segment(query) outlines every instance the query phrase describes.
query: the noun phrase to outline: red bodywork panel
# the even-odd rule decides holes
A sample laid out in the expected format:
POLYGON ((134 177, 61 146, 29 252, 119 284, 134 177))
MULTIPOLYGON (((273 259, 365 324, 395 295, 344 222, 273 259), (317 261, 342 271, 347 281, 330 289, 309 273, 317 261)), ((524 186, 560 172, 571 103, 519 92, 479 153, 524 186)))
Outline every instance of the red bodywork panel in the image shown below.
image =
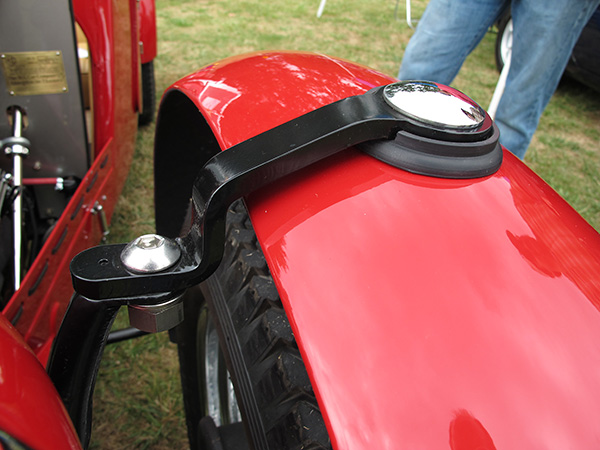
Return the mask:
MULTIPOLYGON (((247 200, 256 232, 295 333, 335 449, 445 448, 458 449, 528 448, 534 449, 597 448, 600 444, 600 237, 563 199, 507 151, 501 169, 491 177, 469 180, 447 180, 411 174, 378 161, 352 148, 251 195, 247 200)), ((191 75, 175 85, 197 104, 224 149, 320 106, 395 80, 362 67, 315 54, 267 53, 225 60, 191 75)))
POLYGON ((157 56, 157 39, 156 16, 155 0, 141 0, 139 3, 138 14, 139 30, 140 28, 139 38, 141 45, 141 63, 149 63, 157 56))
POLYGON ((2 347, 0 354, 0 365, 2 369, 0 379, 0 429, 33 449, 49 448, 56 449, 77 449, 81 447, 75 430, 59 396, 41 364, 17 332, 4 317, 0 316, 0 340, 2 347))
POLYGON ((92 211, 97 202, 103 207, 108 219, 112 216, 115 204, 124 184, 133 155, 137 130, 137 113, 132 102, 132 93, 137 95, 137 86, 132 85, 132 60, 136 61, 137 40, 132 49, 131 30, 131 17, 127 3, 105 0, 96 0, 92 3, 82 0, 74 0, 73 7, 75 17, 87 37, 91 54, 94 101, 94 130, 96 155, 91 167, 67 206, 21 285, 2 312, 5 317, 12 321, 43 364, 47 362, 53 342, 74 291, 70 279, 69 265, 72 258, 81 251, 100 242, 102 235, 99 217, 92 211))

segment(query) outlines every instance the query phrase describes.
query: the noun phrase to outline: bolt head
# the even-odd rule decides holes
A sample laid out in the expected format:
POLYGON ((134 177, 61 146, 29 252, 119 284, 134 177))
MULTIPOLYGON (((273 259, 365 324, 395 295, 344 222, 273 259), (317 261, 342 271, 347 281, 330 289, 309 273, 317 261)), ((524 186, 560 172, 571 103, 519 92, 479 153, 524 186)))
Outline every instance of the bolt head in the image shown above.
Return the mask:
POLYGON ((167 269, 173 266, 179 259, 181 255, 181 250, 174 240, 154 234, 148 234, 136 238, 125 247, 121 254, 121 259, 126 268, 132 272, 141 273, 156 273, 167 269))
POLYGON ((399 112, 425 126, 439 128, 452 131, 466 131, 480 129, 486 117, 484 111, 474 102, 464 96, 460 97, 458 92, 450 88, 430 82, 422 81, 402 81, 385 86, 383 93, 386 103, 399 112))

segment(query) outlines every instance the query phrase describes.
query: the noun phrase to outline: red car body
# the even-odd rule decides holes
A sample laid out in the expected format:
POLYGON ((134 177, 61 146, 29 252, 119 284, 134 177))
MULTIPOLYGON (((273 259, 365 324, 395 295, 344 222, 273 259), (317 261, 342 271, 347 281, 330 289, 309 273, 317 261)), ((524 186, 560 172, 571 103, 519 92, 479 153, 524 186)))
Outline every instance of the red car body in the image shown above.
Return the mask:
MULTIPOLYGON (((140 103, 139 67, 141 63, 152 60, 156 54, 156 32, 153 0, 143 0, 139 9, 137 1, 117 2, 106 0, 83 1, 75 0, 71 3, 64 1, 49 7, 64 10, 70 17, 70 24, 77 23, 86 37, 86 49, 89 53, 91 85, 89 136, 89 163, 78 185, 23 279, 20 287, 7 302, 0 317, 0 430, 32 448, 79 448, 79 440, 61 399, 44 368, 48 362, 55 339, 74 293, 71 283, 68 266, 74 255, 87 248, 100 242, 105 232, 99 219, 100 206, 109 221, 126 178, 134 149, 140 103), (140 38, 144 43, 144 57, 140 59, 140 38)), ((44 47, 44 36, 32 14, 27 13, 28 5, 21 4, 23 14, 4 15, 1 22, 22 20, 21 29, 32 36, 38 36, 33 30, 41 32, 40 40, 30 48, 12 48, 5 41, 1 52, 48 50, 44 47)), ((29 96, 17 97, 13 99, 29 116, 29 123, 34 125, 45 120, 29 110, 29 96)), ((59 159, 62 149, 52 144, 54 135, 42 136, 59 159)), ((25 167, 25 179, 39 176, 25 167)), ((75 28, 66 27, 65 34, 75 35, 75 28)), ((72 95, 78 95, 79 89, 71 86, 72 95)), ((36 149, 34 145, 30 152, 35 159, 36 149)), ((69 133, 66 129, 55 133, 69 133)), ((23 137, 29 137, 26 128, 23 137)), ((52 29, 56 34, 62 30, 52 29)))
POLYGON ((138 14, 139 34, 139 40, 141 49, 140 54, 140 59, 142 64, 148 63, 154 60, 157 55, 157 40, 156 17, 156 9, 154 0, 143 0, 139 2, 138 14))
MULTIPOLYGON (((114 205, 124 183, 133 154, 137 124, 137 105, 139 101, 139 88, 136 68, 139 64, 137 39, 129 45, 117 47, 121 52, 115 52, 114 40, 132 42, 130 30, 136 19, 117 11, 110 1, 100 1, 93 7, 84 2, 74 1, 73 6, 75 18, 88 39, 92 62, 92 77, 94 81, 94 138, 95 158, 90 168, 33 265, 24 279, 21 288, 11 299, 2 314, 10 320, 20 314, 16 327, 44 365, 73 291, 69 276, 68 266, 73 256, 89 246, 99 242, 103 236, 99 221, 92 211, 93 204, 100 202, 109 219, 112 215, 114 205)), ((128 5, 135 8, 135 1, 128 5)))
MULTIPOLYGON (((600 442, 597 419, 600 415, 600 238, 597 232, 532 171, 506 151, 501 168, 490 177, 455 180, 418 175, 390 166, 352 148, 254 192, 246 198, 252 222, 292 326, 335 449, 442 448, 596 448, 600 442)), ((370 69, 321 55, 297 53, 261 53, 225 60, 202 69, 171 86, 186 96, 202 115, 222 150, 317 108, 395 81, 370 69)), ((175 160, 191 156, 173 153, 175 160)))
MULTIPOLYGON (((61 399, 40 362, 18 333, 5 318, 0 317, 0 341, 2 348, 0 355, 0 366, 2 370, 2 376, 0 380, 0 431, 34 449, 54 448, 59 449, 75 449, 80 448, 79 438, 64 407, 61 399)), ((6 440, 0 438, 3 444, 7 444, 6 440)), ((8 438, 5 434, 1 438, 8 438)))
MULTIPOLYGON (((335 449, 410 448, 596 448, 599 442, 597 420, 600 414, 600 236, 548 186, 507 151, 500 169, 486 177, 456 180, 415 174, 383 163, 352 147, 245 196, 252 222, 289 319, 335 449)), ((80 444, 61 397, 44 370, 53 349, 73 293, 67 265, 75 254, 101 240, 103 231, 93 207, 100 203, 110 218, 130 163, 140 103, 139 66, 152 52, 152 24, 145 26, 145 1, 137 14, 135 5, 98 0, 91 5, 78 0, 73 3, 74 17, 86 35, 92 55, 94 150, 90 166, 18 290, 5 307, 0 322, 0 442, 9 445, 8 436, 33 448, 77 448, 80 444), (140 59, 138 23, 145 56, 140 59)), ((157 205, 157 223, 178 226, 188 200, 193 178, 202 165, 200 137, 215 141, 221 151, 321 107, 396 81, 371 69, 322 55, 278 52, 241 56, 210 65, 172 85, 159 120, 173 125, 179 145, 157 147, 156 181, 159 188, 171 189, 157 205), (174 211, 162 212, 165 202, 173 204, 174 211), (200 116, 204 129, 194 129, 200 116)), ((60 361, 54 361, 53 374, 61 371, 60 361)))

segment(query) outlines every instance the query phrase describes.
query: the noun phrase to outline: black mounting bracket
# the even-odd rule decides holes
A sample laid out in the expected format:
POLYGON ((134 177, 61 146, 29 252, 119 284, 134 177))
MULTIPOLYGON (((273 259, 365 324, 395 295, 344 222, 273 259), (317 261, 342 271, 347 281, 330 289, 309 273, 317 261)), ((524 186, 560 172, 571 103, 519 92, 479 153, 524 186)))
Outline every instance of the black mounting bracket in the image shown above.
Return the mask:
MULTIPOLYGON (((498 169, 502 161, 502 151, 498 142, 497 128, 487 118, 484 126, 466 131, 459 131, 444 127, 426 126, 392 107, 383 98, 383 86, 357 96, 347 98, 317 109, 236 145, 214 156, 200 172, 194 184, 192 193, 193 223, 187 235, 177 240, 181 250, 181 258, 173 267, 162 272, 149 274, 133 274, 124 267, 120 255, 126 244, 99 246, 86 250, 75 257, 71 264, 73 284, 78 293, 89 299, 141 304, 153 302, 152 295, 182 290, 202 282, 218 267, 223 255, 226 211, 230 204, 237 199, 305 167, 350 147, 367 142, 394 140, 399 132, 409 133, 413 136, 410 151, 412 155, 422 153, 425 160, 430 159, 432 151, 436 154, 436 166, 428 175, 426 167, 428 163, 420 164, 417 173, 433 176, 471 178, 490 175, 498 169), (432 148, 432 141, 453 142, 449 159, 471 161, 473 156, 484 161, 474 169, 449 173, 438 173, 440 152, 432 148), (474 151, 473 142, 486 143, 481 149, 474 151), (469 142, 462 154, 458 142, 469 142), (419 139, 427 143, 419 153, 419 139)), ((397 166, 413 171, 414 161, 407 167, 397 166)))

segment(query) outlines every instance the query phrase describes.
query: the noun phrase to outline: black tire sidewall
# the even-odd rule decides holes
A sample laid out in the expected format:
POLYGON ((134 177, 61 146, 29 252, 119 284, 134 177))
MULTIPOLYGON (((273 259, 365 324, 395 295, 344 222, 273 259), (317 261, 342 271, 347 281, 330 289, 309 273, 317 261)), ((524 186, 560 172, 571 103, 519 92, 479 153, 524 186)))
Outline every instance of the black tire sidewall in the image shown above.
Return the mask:
POLYGON ((184 321, 175 328, 175 338, 177 342, 182 390, 190 448, 194 449, 199 448, 198 430, 199 420, 206 415, 206 402, 204 391, 201 387, 205 377, 198 362, 199 352, 203 352, 202 344, 198 336, 206 329, 206 325, 201 324, 203 313, 206 309, 206 304, 202 290, 199 285, 187 290, 183 298, 184 310, 184 321))
POLYGON ((138 123, 140 126, 144 126, 152 122, 154 118, 154 112, 156 105, 156 94, 155 89, 156 89, 154 69, 153 61, 141 65, 141 75, 142 109, 138 116, 138 123))

